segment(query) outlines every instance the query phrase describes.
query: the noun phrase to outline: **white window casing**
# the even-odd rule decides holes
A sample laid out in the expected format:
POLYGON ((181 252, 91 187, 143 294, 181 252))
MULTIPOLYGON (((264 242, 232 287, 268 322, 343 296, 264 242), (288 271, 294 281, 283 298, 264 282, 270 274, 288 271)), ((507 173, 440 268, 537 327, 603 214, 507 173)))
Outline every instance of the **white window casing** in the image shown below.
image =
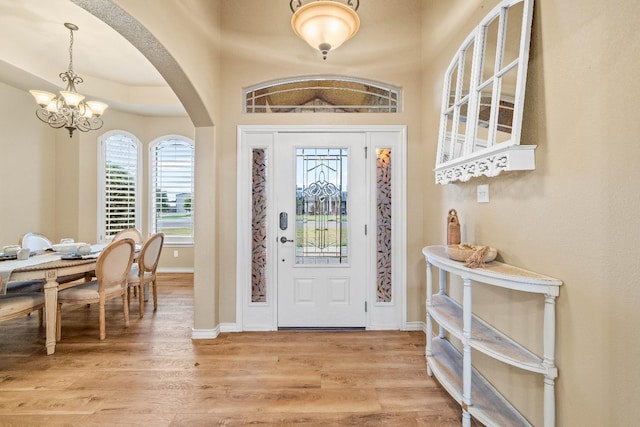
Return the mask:
POLYGON ((135 136, 125 131, 110 131, 99 137, 98 164, 98 242, 105 243, 109 242, 118 231, 127 228, 136 228, 141 231, 140 193, 141 179, 141 143, 135 136))
POLYGON ((193 195, 194 191, 194 142, 188 138, 176 135, 168 135, 157 139, 150 144, 149 149, 149 226, 150 234, 161 232, 165 233, 165 245, 179 246, 186 245, 193 245, 194 241, 193 195))

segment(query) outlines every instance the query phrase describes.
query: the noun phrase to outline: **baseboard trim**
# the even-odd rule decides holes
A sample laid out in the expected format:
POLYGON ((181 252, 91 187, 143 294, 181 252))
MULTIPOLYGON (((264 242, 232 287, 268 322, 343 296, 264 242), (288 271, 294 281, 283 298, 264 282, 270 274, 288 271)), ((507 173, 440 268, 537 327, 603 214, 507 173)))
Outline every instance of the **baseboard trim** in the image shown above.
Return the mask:
POLYGON ((220 332, 227 333, 241 332, 240 328, 239 330, 236 323, 221 323, 219 326, 220 332))
POLYGON ((194 273, 194 268, 192 267, 167 267, 161 268, 159 267, 157 271, 159 273, 194 273))
POLYGON ((212 329, 198 329, 192 328, 192 332, 191 337, 193 339, 215 339, 220 333, 220 327, 219 325, 212 329))
POLYGON ((425 322, 417 321, 419 322, 407 322, 405 325, 405 330, 408 331, 421 331, 426 333, 426 327, 425 322))
MULTIPOLYGON (((233 333, 242 332, 236 323, 221 323, 213 329, 198 329, 192 328, 192 339, 215 339, 221 333, 233 333)), ((406 322, 404 330, 407 331, 421 331, 426 334, 426 326, 425 322, 406 322)), ((248 331, 273 331, 273 329, 253 328, 249 328, 248 331)), ((369 328, 366 330, 387 330, 383 328, 369 328)), ((388 330, 394 330, 393 328, 388 330)))

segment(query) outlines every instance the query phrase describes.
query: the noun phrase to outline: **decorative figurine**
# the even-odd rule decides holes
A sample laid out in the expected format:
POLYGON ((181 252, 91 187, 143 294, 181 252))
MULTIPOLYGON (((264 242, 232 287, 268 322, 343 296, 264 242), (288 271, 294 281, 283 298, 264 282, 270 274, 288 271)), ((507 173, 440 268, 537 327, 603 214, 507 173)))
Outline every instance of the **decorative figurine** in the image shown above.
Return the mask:
POLYGON ((450 209, 447 220, 447 245, 457 245, 461 243, 461 236, 459 220, 458 221, 457 213, 455 209, 450 209))

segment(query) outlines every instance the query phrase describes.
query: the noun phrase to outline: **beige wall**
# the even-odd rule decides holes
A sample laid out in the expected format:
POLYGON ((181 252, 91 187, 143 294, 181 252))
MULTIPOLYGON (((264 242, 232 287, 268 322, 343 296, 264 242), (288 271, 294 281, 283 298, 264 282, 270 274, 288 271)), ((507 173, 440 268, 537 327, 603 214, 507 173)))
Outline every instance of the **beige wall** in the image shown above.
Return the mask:
MULTIPOLYGON (((638 283, 640 268, 636 247, 640 237, 640 193, 638 189, 640 149, 637 139, 640 127, 637 117, 640 93, 634 70, 640 69, 639 13, 635 2, 566 1, 536 0, 522 139, 523 144, 536 144, 536 171, 508 173, 492 179, 485 178, 446 186, 425 185, 424 243, 443 243, 447 209, 456 208, 462 224, 463 240, 498 247, 502 260, 564 280, 557 306, 557 363, 560 371, 557 382, 558 426, 619 426, 636 424, 638 417, 640 338, 637 309, 640 298, 638 283), (474 199, 477 184, 490 184, 490 204, 477 204, 474 199)), ((425 160, 432 165, 435 157, 442 75, 453 53, 478 20, 497 2, 459 0, 450 2, 429 1, 423 11, 424 121, 425 160)), ((540 334, 532 324, 541 320, 542 304, 526 296, 480 288, 474 292, 474 301, 483 317, 524 338, 524 344, 540 352, 540 334)), ((541 380, 478 357, 480 368, 513 399, 535 425, 541 425, 541 380)))
POLYGON ((56 132, 40 122, 35 116, 35 104, 31 95, 27 92, 0 83, 0 123, 3 133, 0 139, 0 199, 2 203, 0 210, 0 246, 16 244, 22 235, 31 231, 44 233, 50 235, 56 232, 55 196, 56 190, 55 182, 56 168, 56 132))
MULTIPOLYGON (((564 280, 558 304, 557 361, 561 373, 557 383, 557 425, 633 425, 640 415, 637 403, 640 351, 637 308, 640 303, 638 254, 640 200, 638 163, 640 159, 638 104, 640 86, 633 80, 640 65, 637 7, 631 1, 566 1, 536 0, 522 143, 536 145, 536 171, 508 173, 492 179, 476 179, 467 183, 439 186, 432 184, 442 76, 453 52, 475 24, 495 4, 495 0, 402 1, 403 8, 384 0, 363 1, 361 33, 333 54, 351 58, 338 68, 330 59, 324 62, 285 29, 266 28, 251 34, 246 28, 256 28, 256 9, 260 20, 275 22, 272 1, 167 2, 160 8, 132 0, 122 0, 175 56, 208 106, 216 128, 196 129, 197 171, 200 199, 214 219, 210 222, 197 218, 196 284, 195 327, 207 328, 235 320, 235 237, 236 125, 248 124, 407 124, 408 128, 408 305, 409 321, 424 320, 424 261, 419 253, 422 245, 444 243, 446 211, 457 208, 465 240, 497 246, 504 261, 564 280), (400 85, 405 93, 404 113, 390 117, 375 115, 246 115, 241 113, 241 87, 294 74, 346 74, 400 85), (491 203, 480 205, 475 202, 476 184, 489 183, 491 203), (367 23, 367 3, 385 9, 384 20, 367 23), (208 4, 199 19, 190 20, 188 6, 208 4), (375 60, 362 61, 364 51, 380 53, 375 60), (198 147, 199 139, 211 142, 198 147)), ((95 213, 86 214, 85 209, 95 210, 95 184, 90 178, 96 155, 91 140, 69 141, 34 122, 30 95, 0 84, 0 93, 5 100, 0 118, 5 136, 0 142, 0 193, 5 201, 17 198, 32 208, 25 212, 11 205, 0 208, 0 243, 13 243, 24 230, 36 228, 60 238, 76 231, 82 239, 95 234, 95 213), (4 185, 24 170, 18 158, 35 157, 27 186, 4 185), (55 222, 45 210, 53 205, 55 222), (65 189, 77 188, 77 199, 65 189), (62 153, 67 160, 53 164, 62 153)), ((537 324, 541 319, 541 303, 525 296, 482 288, 473 294, 481 315, 523 338, 523 343, 539 352, 541 345, 537 324)), ((535 425, 541 425, 541 379, 478 357, 479 367, 517 404, 535 425)), ((140 119, 113 113, 110 126, 124 126, 140 119)), ((159 121, 148 121, 133 131, 152 139, 143 129, 164 125, 159 121)))

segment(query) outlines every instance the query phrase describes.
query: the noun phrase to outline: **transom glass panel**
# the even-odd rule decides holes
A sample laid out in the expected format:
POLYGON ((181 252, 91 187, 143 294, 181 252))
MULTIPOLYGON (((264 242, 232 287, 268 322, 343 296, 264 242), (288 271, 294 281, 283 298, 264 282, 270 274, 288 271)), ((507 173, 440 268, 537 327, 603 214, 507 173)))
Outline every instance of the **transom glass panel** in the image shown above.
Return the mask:
POLYGON ((248 113, 313 113, 317 112, 326 113, 398 113, 401 105, 399 88, 385 84, 357 78, 324 76, 312 76, 310 77, 300 77, 268 82, 251 87, 244 90, 244 111, 248 113))

